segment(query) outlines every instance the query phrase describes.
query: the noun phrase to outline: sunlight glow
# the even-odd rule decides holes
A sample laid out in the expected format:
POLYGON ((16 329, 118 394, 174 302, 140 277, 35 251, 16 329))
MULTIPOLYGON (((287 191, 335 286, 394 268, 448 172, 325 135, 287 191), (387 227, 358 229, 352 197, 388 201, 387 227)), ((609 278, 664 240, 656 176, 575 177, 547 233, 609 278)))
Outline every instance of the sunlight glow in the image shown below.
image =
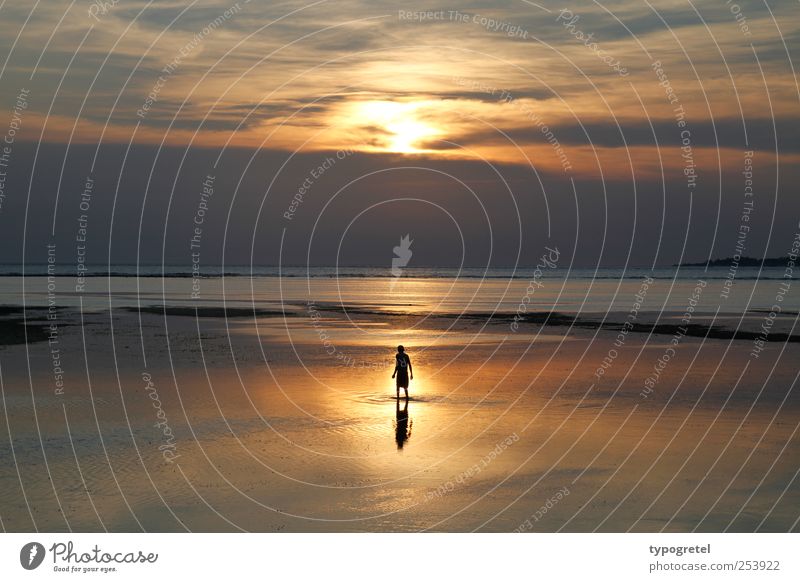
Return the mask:
POLYGON ((378 149, 388 152, 403 153, 419 153, 430 151, 421 146, 422 142, 428 141, 441 134, 440 130, 419 119, 420 103, 405 103, 389 101, 369 101, 357 104, 354 116, 359 125, 376 128, 387 134, 378 149))

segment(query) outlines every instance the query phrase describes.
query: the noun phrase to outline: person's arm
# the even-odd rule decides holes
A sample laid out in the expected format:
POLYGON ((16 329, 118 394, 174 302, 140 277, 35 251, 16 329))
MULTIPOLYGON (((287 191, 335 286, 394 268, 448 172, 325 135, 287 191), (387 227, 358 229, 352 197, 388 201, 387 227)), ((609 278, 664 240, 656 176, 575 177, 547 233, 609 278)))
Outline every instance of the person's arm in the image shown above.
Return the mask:
POLYGON ((392 377, 393 378, 395 378, 396 374, 398 370, 399 365, 396 361, 396 365, 393 372, 392 377))
POLYGON ((407 361, 408 367, 409 369, 410 379, 413 380, 413 369, 411 363, 410 356, 407 361))

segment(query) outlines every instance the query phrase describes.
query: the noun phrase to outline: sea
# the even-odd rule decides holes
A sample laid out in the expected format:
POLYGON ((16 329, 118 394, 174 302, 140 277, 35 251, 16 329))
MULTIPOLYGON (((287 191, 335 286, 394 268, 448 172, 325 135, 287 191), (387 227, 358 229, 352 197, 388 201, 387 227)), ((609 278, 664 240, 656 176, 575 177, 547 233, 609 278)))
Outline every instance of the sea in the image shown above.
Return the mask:
POLYGON ((551 268, 544 264, 537 267, 513 268, 461 268, 405 267, 397 277, 390 267, 221 266, 206 267, 194 272, 185 266, 157 265, 89 265, 81 278, 76 277, 74 269, 55 265, 48 277, 47 265, 0 265, 0 304, 40 308, 54 305, 89 310, 106 310, 122 307, 183 306, 298 310, 310 304, 354 307, 370 311, 412 314, 473 314, 552 312, 573 314, 624 313, 638 306, 641 311, 682 313, 690 304, 695 312, 734 314, 776 311, 782 315, 796 315, 800 309, 800 295, 790 267, 729 267, 611 268, 551 268))

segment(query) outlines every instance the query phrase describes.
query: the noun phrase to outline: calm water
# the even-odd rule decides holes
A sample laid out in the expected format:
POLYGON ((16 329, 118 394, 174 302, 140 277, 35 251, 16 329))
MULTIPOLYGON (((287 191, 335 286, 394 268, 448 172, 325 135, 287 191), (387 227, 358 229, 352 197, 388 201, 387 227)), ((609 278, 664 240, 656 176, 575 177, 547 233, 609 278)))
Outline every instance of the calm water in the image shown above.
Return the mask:
MULTIPOLYGON (((646 271, 548 271, 540 278, 529 269, 517 279, 497 270, 485 278, 408 269, 398 281, 379 270, 353 270, 346 277, 322 269, 285 276, 268 273, 208 277, 115 275, 88 278, 80 293, 72 276, 54 278, 56 304, 114 311, 113 327, 106 313, 67 318, 59 333, 65 384, 63 394, 54 393, 52 356, 48 342, 3 347, 3 395, 9 439, 0 438, 0 455, 19 464, 0 472, 0 505, 5 528, 13 530, 139 531, 229 531, 237 528, 262 531, 513 531, 559 489, 568 486, 571 494, 535 526, 543 531, 625 531, 757 529, 790 530, 798 501, 794 439, 797 402, 792 389, 799 344, 775 344, 759 359, 746 363, 751 342, 685 338, 650 400, 640 398, 641 383, 668 346, 668 335, 632 334, 599 385, 593 375, 614 344, 615 334, 553 327, 544 334, 533 326, 512 334, 506 325, 485 326, 480 316, 459 323, 414 317, 326 317, 318 329, 310 317, 222 319, 136 315, 117 308, 138 305, 199 305, 308 310, 306 302, 341 304, 360 312, 515 312, 535 275, 529 306, 542 311, 628 313, 642 287, 646 271), (398 402, 390 372, 395 344, 408 346, 416 368, 409 405, 398 402), (164 460, 162 417, 174 438, 177 464, 164 460), (145 370, 158 395, 158 412, 143 379, 145 370), (483 466, 499 443, 513 442, 483 466), (193 285, 199 285, 199 299, 192 299, 193 285)), ((729 299, 720 298, 728 270, 655 271, 641 308, 651 312, 684 311, 700 277, 707 281, 698 309, 733 312, 772 307, 784 271, 740 269, 729 299)), ((0 276, 0 304, 48 305, 47 277, 0 276)), ((794 287, 781 304, 784 312, 798 309, 794 287)))
MULTIPOLYGON (((572 313, 628 312, 647 275, 653 278, 642 304, 643 311, 683 312, 700 278, 707 283, 700 297, 697 311, 739 314, 749 310, 770 309, 775 303, 784 274, 784 268, 739 268, 730 294, 726 297, 722 294, 728 274, 728 268, 634 269, 545 269, 539 273, 532 269, 440 269, 406 268, 401 278, 392 277, 388 268, 270 267, 233 267, 204 269, 202 278, 192 278, 190 271, 173 267, 140 267, 130 266, 92 267, 82 289, 76 288, 76 280, 68 269, 58 268, 55 280, 55 297, 57 305, 98 309, 143 305, 256 307, 266 309, 298 309, 307 302, 342 304, 372 311, 472 313, 515 313, 524 299, 526 310, 572 313)), ((0 304, 25 304, 29 306, 46 306, 48 301, 48 283, 42 266, 27 267, 24 279, 19 266, 0 266, 0 304)), ((789 289, 780 305, 784 314, 799 311, 800 301, 796 289, 789 289)))

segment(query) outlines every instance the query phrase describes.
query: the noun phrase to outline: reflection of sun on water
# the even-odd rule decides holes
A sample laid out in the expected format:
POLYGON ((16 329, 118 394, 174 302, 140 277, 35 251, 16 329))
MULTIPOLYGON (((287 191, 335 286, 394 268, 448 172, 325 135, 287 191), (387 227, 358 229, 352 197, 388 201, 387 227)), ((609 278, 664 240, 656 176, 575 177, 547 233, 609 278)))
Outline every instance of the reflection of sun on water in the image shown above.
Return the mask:
POLYGON ((421 143, 432 139, 441 134, 439 130, 419 119, 420 103, 405 103, 389 101, 369 101, 356 104, 354 108, 354 119, 359 125, 376 127, 386 132, 388 135, 379 149, 383 151, 399 153, 419 153, 427 151, 424 147, 420 147, 421 143))

